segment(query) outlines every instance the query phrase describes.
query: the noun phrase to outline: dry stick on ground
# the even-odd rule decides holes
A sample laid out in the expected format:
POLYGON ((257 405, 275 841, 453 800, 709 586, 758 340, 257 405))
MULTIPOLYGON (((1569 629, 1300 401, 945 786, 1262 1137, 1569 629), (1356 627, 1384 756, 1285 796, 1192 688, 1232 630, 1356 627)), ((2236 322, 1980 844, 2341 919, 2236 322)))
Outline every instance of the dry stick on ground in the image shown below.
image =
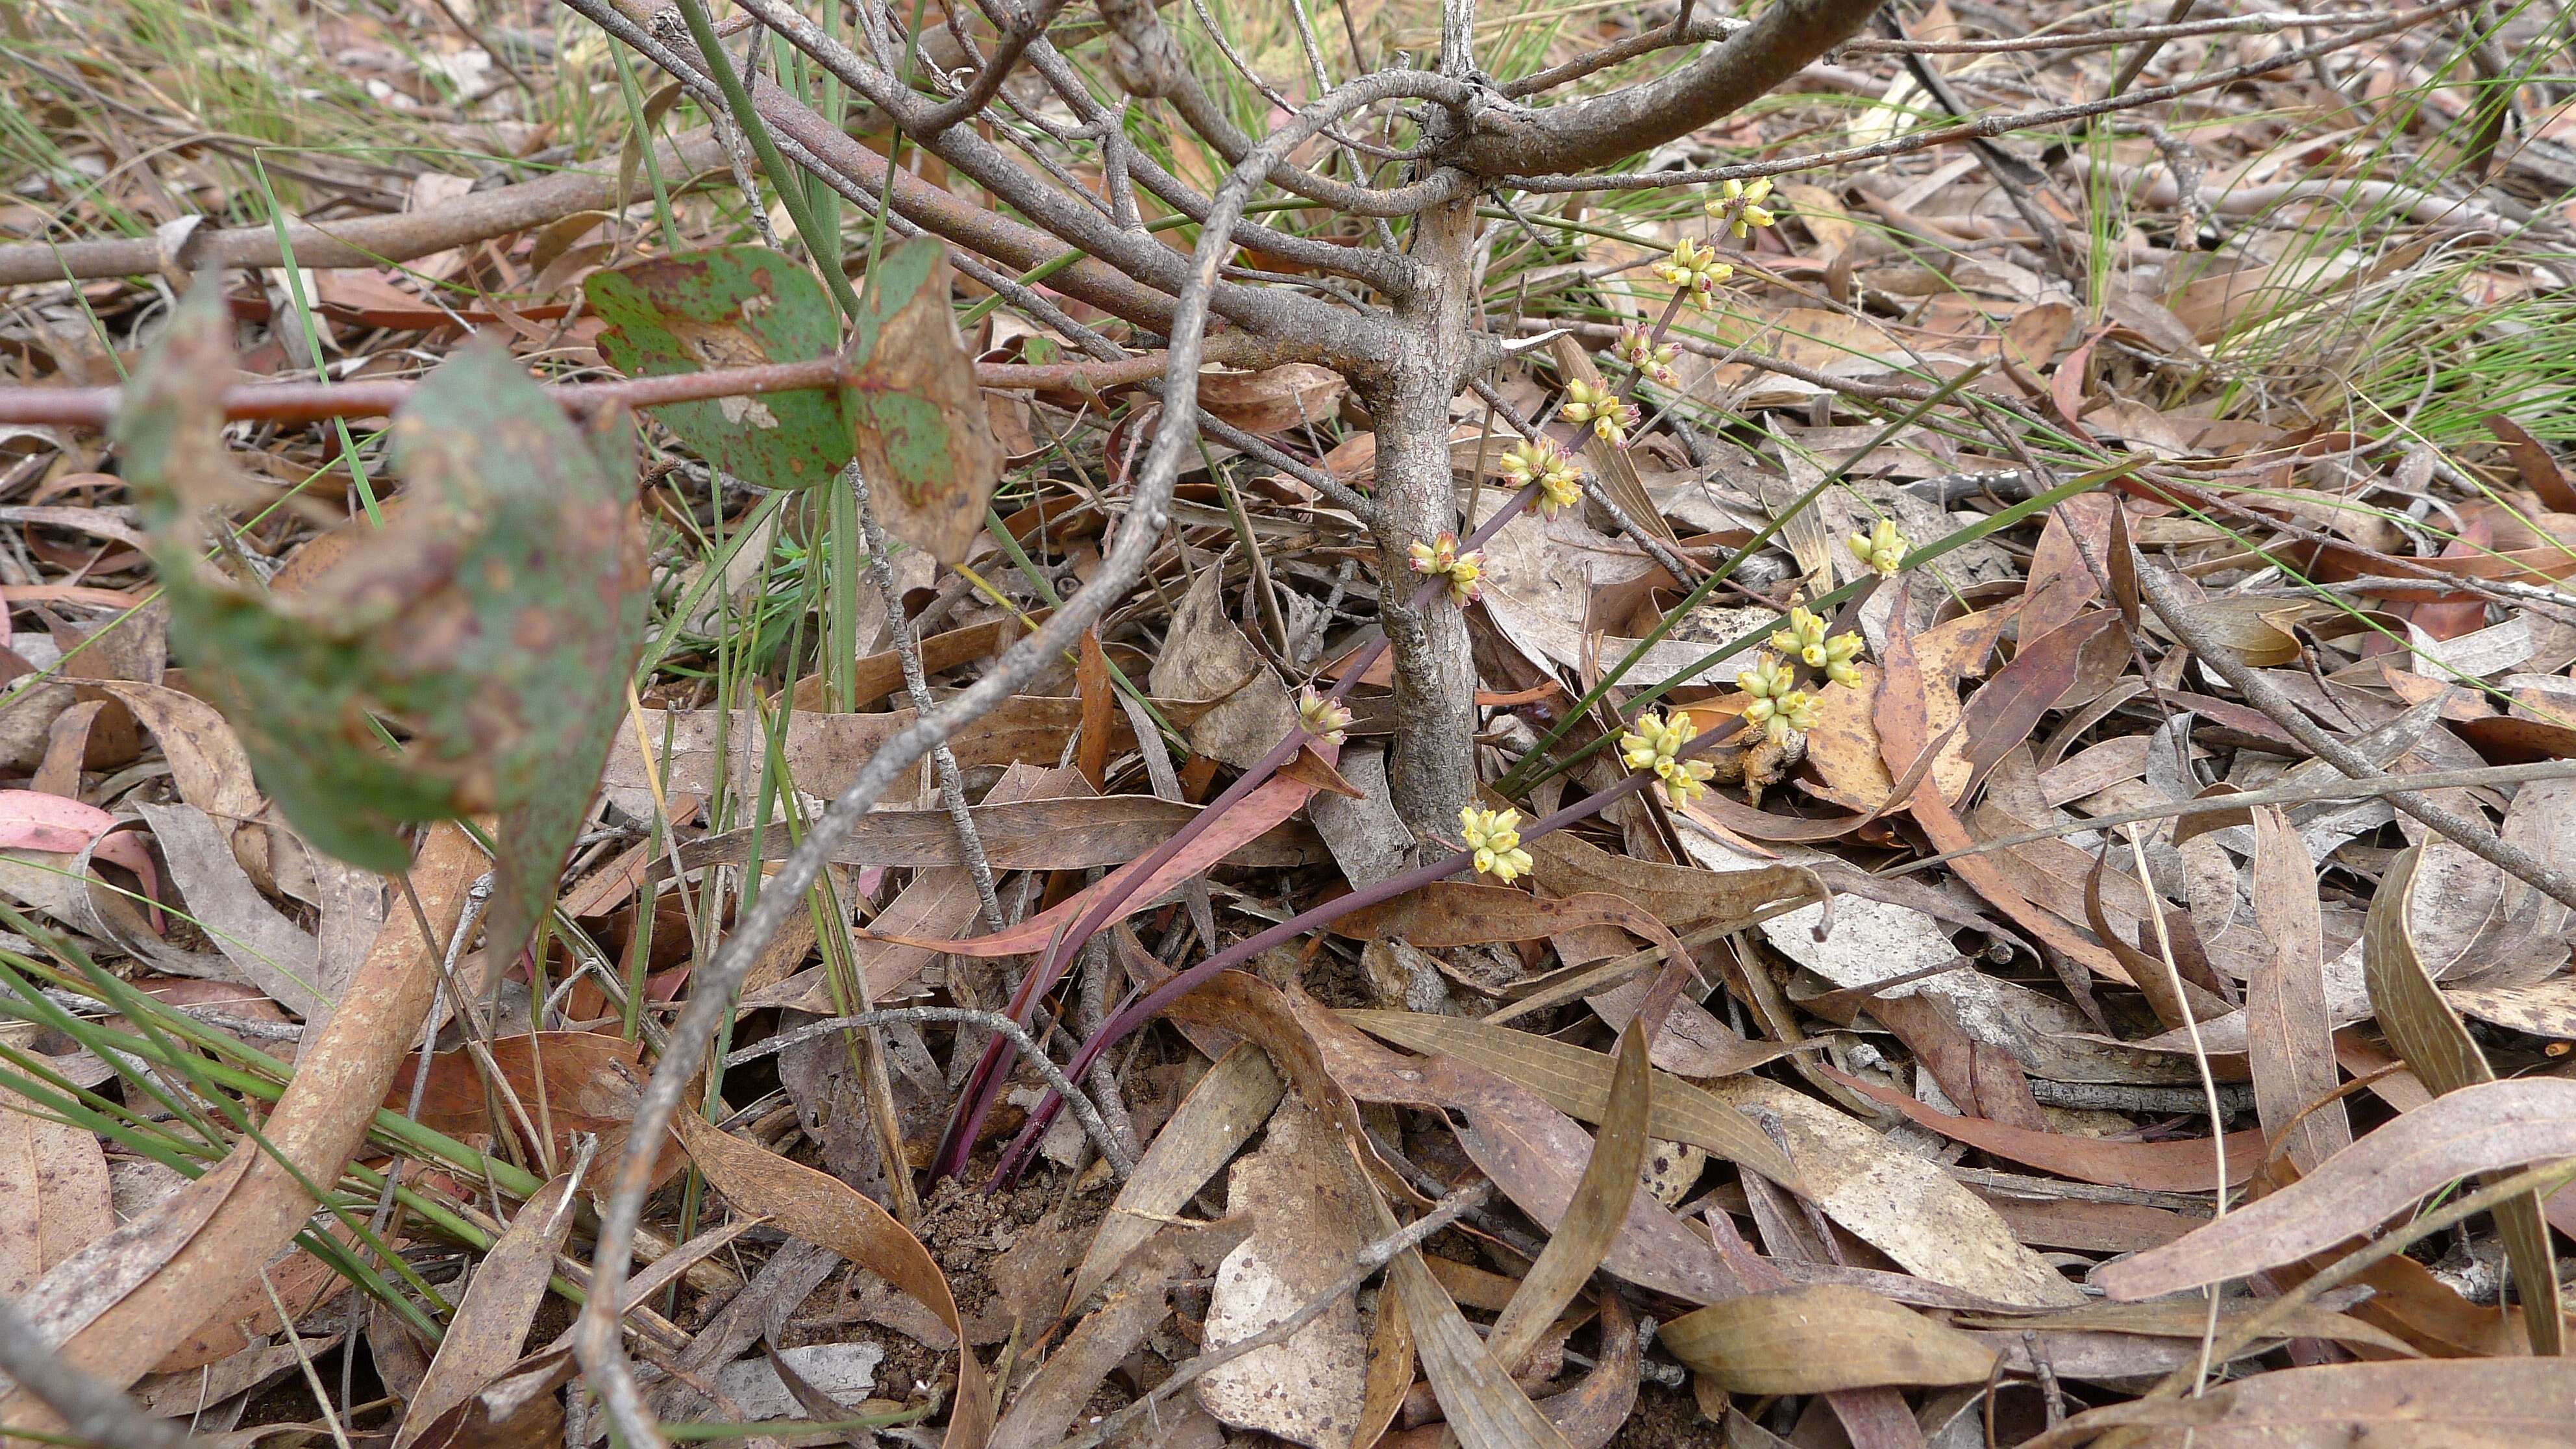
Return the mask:
MULTIPOLYGON (((2155 613, 2192 654, 2303 745, 2354 780, 2377 781, 2388 778, 2361 755, 2311 721, 2298 704, 2261 673, 2237 658, 2202 625, 2174 581, 2133 548, 2139 590, 2155 613)), ((2394 806, 2493 865, 2561 903, 2576 909, 2576 879, 2499 837, 2480 824, 2437 805, 2416 789, 2390 789, 2384 793, 2394 806)))
POLYGON ((54 1411, 68 1429, 83 1439, 127 1449, 201 1449, 205 1442, 192 1437, 171 1420, 146 1416, 117 1387, 67 1366, 50 1351, 33 1326, 7 1298, 0 1298, 0 1370, 54 1411))
MULTIPOLYGON (((635 409, 711 399, 838 387, 848 381, 849 365, 837 355, 807 360, 638 377, 616 381, 554 384, 544 391, 569 412, 591 413, 612 405, 635 409)), ((295 423, 392 414, 408 401, 419 382, 395 379, 332 383, 268 383, 233 386, 222 396, 226 419, 295 423)), ((990 388, 1100 390, 1151 383, 1162 378, 1168 361, 1162 352, 1148 352, 1109 361, 1042 364, 977 363, 977 385, 990 388)), ((124 390, 113 386, 66 388, 0 386, 0 422, 103 427, 123 402, 124 390)), ((1210 338, 1208 362, 1258 368, 1282 359, 1281 350, 1239 333, 1210 338)))
MULTIPOLYGON (((466 196, 428 210, 318 224, 296 223, 287 228, 297 265, 308 268, 370 267, 413 260, 437 252, 530 230, 583 211, 615 211, 654 194, 641 167, 621 196, 616 173, 578 169, 466 196)), ((266 223, 248 227, 198 230, 174 249, 157 238, 0 245, 0 286, 125 276, 180 275, 206 267, 257 269, 283 266, 277 229, 266 223)), ((658 151, 657 162, 665 175, 684 178, 723 167, 724 149, 708 134, 700 131, 658 151)))
POLYGON ((959 1008, 921 1006, 875 1009, 806 1024, 727 1055, 725 1065, 730 1068, 838 1031, 904 1023, 950 1023, 981 1027, 1006 1036, 1065 1100, 1103 1156, 1122 1179, 1132 1174, 1135 1165, 1089 1099, 1079 1091, 1025 1028, 1005 1013, 959 1008))

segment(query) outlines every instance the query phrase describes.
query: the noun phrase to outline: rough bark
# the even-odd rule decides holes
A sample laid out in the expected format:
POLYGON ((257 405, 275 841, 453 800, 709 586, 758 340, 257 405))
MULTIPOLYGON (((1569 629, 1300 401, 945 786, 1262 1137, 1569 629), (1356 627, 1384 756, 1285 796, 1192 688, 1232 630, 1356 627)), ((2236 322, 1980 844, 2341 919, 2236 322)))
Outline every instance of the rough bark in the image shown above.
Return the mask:
POLYGON ((1432 207, 1418 218, 1413 255, 1425 278, 1398 313, 1402 346, 1375 403, 1382 617, 1390 639, 1397 723, 1389 758, 1392 798, 1403 818, 1418 834, 1455 835, 1459 809, 1471 799, 1474 670, 1464 615, 1445 595, 1417 611, 1407 601, 1422 579, 1410 569, 1409 546, 1454 526, 1457 504, 1448 444, 1450 406, 1469 362, 1469 323, 1474 303, 1470 257, 1478 232, 1471 199, 1432 207))

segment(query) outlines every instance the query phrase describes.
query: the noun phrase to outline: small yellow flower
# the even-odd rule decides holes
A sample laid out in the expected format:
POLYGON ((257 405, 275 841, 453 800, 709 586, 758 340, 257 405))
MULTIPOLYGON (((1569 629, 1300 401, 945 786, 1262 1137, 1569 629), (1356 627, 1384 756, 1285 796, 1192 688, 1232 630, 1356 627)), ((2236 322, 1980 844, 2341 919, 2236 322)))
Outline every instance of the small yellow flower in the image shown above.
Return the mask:
POLYGON ((1640 325, 1628 324, 1621 328, 1612 354, 1667 388, 1676 384, 1677 374, 1672 365, 1678 353, 1678 344, 1653 342, 1650 330, 1640 325))
POLYGON ((1752 663, 1740 672, 1736 679, 1737 686, 1758 701, 1774 699, 1794 689, 1794 671, 1767 652, 1757 652, 1752 663))
POLYGON ((1827 639, 1824 644, 1825 662, 1822 666, 1827 677, 1833 684, 1858 685, 1861 677, 1854 662, 1864 650, 1864 640, 1857 631, 1848 631, 1843 634, 1827 639))
POLYGON ((1672 803, 1680 805, 1706 790, 1706 782, 1714 773, 1713 766, 1704 761, 1680 759, 1678 754, 1698 732, 1688 714, 1676 714, 1669 718, 1651 713, 1639 717, 1631 731, 1619 739, 1623 761, 1633 769, 1650 769, 1661 780, 1672 803))
POLYGON ((1852 553, 1883 577, 1893 577, 1901 570, 1904 558, 1912 547, 1892 519, 1881 518, 1870 535, 1851 535, 1847 541, 1852 553))
POLYGON ((1723 222, 1738 241, 1746 239, 1752 229, 1770 227, 1776 224, 1776 214, 1762 204, 1771 192, 1773 184, 1769 178, 1760 178, 1749 183, 1731 179, 1722 184, 1719 197, 1704 203, 1704 209, 1709 216, 1723 222))
POLYGON ((1772 633, 1769 641, 1773 647, 1797 656, 1810 667, 1821 668, 1828 663, 1825 621, 1803 606, 1795 606, 1788 613, 1785 627, 1772 633))
POLYGON ((1550 515, 1581 500, 1580 465, 1552 441, 1542 438, 1521 443, 1505 454, 1497 466, 1501 475, 1515 484, 1525 485, 1535 480, 1541 490, 1538 500, 1542 515, 1550 515))
POLYGON ((1326 743, 1337 745, 1344 743, 1347 729, 1353 718, 1351 711, 1329 698, 1308 689, 1302 692, 1298 705, 1300 726, 1309 734, 1326 743))
POLYGON ((1719 285, 1732 276, 1732 266, 1718 261, 1714 244, 1695 242, 1686 238, 1678 242, 1668 258, 1654 264, 1652 269, 1659 278, 1680 290, 1694 302, 1704 303, 1719 285))
POLYGON ((1802 733, 1814 726, 1817 717, 1813 698, 1804 690, 1792 689, 1774 699, 1762 702, 1772 705, 1763 722, 1767 736, 1774 743, 1783 743, 1792 732, 1802 733))
POLYGON ((1627 441, 1627 431, 1638 423, 1640 415, 1635 405, 1622 400, 1610 389, 1575 379, 1567 384, 1563 413, 1568 420, 1578 423, 1590 423, 1596 435, 1613 446, 1624 447, 1627 441))
POLYGON ((1481 809, 1466 806, 1459 814, 1463 841, 1473 856, 1474 869, 1505 884, 1532 870, 1534 861, 1527 850, 1520 848, 1520 838, 1516 828, 1520 818, 1517 809, 1481 809))
POLYGON ((1482 551, 1460 552, 1458 539, 1454 533, 1445 530, 1431 543, 1416 542, 1410 546, 1411 568, 1418 573, 1446 579, 1452 602, 1461 605, 1475 601, 1481 594, 1482 551))

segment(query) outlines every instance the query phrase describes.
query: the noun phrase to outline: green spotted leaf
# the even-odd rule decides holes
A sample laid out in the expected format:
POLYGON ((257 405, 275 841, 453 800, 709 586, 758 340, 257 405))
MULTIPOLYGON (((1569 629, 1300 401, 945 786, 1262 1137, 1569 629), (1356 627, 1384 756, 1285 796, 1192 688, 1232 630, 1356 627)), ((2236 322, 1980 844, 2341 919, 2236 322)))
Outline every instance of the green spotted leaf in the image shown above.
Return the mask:
MULTIPOLYGON (((812 271, 771 250, 741 245, 653 259, 589 276, 584 285, 590 307, 609 324, 597 343, 610 364, 633 377, 814 360, 832 353, 838 340, 834 310, 812 271)), ((853 456, 852 427, 838 390, 815 389, 658 406, 651 411, 697 455, 719 469, 762 487, 789 490, 816 487, 833 479, 853 456)))
POLYGON ((221 297, 202 287, 137 376, 116 426, 129 481, 154 528, 154 553, 173 604, 172 643, 238 732, 261 787, 316 848, 368 869, 398 873, 409 861, 403 825, 471 815, 498 815, 499 863, 491 940, 514 952, 549 894, 586 810, 623 708, 623 682, 641 645, 647 610, 644 538, 634 505, 630 429, 622 416, 578 429, 500 348, 471 345, 431 374, 392 423, 392 448, 404 504, 301 592, 276 594, 207 563, 205 518, 242 499, 220 439, 220 391, 233 370, 221 297))

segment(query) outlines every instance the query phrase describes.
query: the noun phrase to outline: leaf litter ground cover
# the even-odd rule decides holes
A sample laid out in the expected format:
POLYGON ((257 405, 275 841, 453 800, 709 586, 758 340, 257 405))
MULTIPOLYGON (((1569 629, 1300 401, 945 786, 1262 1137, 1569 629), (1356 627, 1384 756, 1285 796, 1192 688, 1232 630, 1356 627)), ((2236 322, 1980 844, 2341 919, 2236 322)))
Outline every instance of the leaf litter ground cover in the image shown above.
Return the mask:
POLYGON ((166 7, 9 16, 0 307, 0 1422, 28 1442, 510 1444, 733 1440, 1079 1446, 2559 1443, 2571 1437, 2562 1240, 2576 1237, 2576 623, 2568 16, 2550 5, 2225 14, 2013 4, 1203 9, 608 6, 166 7), (1585 99, 1643 83, 1698 120, 1651 136, 1585 99))

